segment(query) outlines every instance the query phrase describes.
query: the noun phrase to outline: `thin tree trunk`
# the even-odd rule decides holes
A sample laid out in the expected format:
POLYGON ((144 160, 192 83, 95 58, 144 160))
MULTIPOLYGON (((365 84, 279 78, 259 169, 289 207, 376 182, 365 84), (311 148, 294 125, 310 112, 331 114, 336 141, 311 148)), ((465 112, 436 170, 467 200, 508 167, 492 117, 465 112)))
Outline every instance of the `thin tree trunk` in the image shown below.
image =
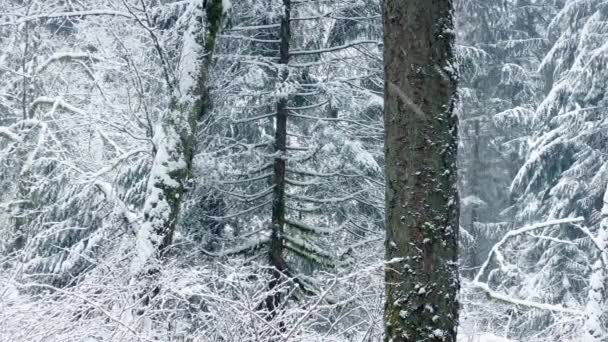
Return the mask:
MULTIPOLYGON (((281 300, 280 293, 276 291, 276 287, 287 270, 287 266, 284 255, 284 241, 283 236, 285 221, 285 181, 287 149, 287 138, 288 94, 280 94, 276 106, 275 151, 276 156, 274 161, 273 192, 273 202, 271 223, 272 227, 269 256, 270 258, 270 265, 274 268, 271 282, 269 284, 269 288, 271 295, 266 300, 266 305, 271 317, 276 314, 275 310, 281 300)), ((287 66, 289 59, 289 46, 291 37, 290 30, 290 13, 291 7, 290 0, 283 0, 284 8, 284 13, 281 19, 280 33, 279 60, 280 67, 278 71, 279 82, 284 83, 287 79, 289 73, 287 66)))
POLYGON ((387 269, 385 274, 386 288, 385 318, 386 330, 385 341, 455 341, 458 318, 457 294, 459 287, 457 263, 458 231, 458 205, 456 163, 457 118, 454 114, 456 87, 453 50, 454 38, 451 0, 384 0, 385 121, 386 133, 386 210, 387 216, 386 249, 387 269))

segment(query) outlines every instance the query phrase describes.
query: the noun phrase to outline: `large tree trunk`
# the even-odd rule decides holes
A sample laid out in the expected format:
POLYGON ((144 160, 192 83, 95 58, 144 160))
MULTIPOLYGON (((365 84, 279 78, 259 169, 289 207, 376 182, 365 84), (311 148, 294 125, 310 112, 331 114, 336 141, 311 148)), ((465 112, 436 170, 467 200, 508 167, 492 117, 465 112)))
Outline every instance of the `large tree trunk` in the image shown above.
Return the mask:
POLYGON ((459 287, 457 263, 458 231, 458 205, 456 163, 457 118, 454 113, 456 85, 453 50, 454 37, 451 0, 384 0, 384 31, 386 159, 386 210, 387 216, 386 248, 387 268, 385 276, 386 288, 385 320, 386 328, 386 341, 456 341, 458 314, 457 294, 459 287))

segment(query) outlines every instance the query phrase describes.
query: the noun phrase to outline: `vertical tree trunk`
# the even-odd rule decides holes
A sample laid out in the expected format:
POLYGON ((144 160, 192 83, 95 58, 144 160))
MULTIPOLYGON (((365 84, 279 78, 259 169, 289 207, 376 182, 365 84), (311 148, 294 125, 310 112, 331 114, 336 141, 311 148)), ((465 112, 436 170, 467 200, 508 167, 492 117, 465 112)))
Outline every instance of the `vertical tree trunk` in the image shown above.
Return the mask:
MULTIPOLYGON (((272 227, 269 256, 270 258, 270 265, 274 268, 271 283, 270 281, 269 288, 272 292, 280 281, 281 277, 287 271, 287 266, 284 255, 284 245, 283 234, 285 222, 285 181, 287 149, 287 138, 288 94, 278 94, 278 98, 276 107, 275 150, 273 185, 273 202, 271 223, 272 227)), ((289 45, 291 37, 290 30, 290 13, 291 7, 290 0, 283 0, 284 9, 284 13, 281 19, 280 34, 278 81, 280 84, 279 89, 283 88, 283 84, 287 79, 289 73, 287 65, 289 61, 289 45)), ((276 292, 266 299, 266 306, 270 313, 270 318, 274 316, 276 307, 281 300, 280 293, 276 292)))
POLYGON ((192 15, 190 26, 185 34, 183 55, 193 60, 181 61, 186 66, 192 65, 194 70, 186 70, 178 86, 168 85, 174 90, 168 112, 164 116, 154 136, 155 154, 149 179, 144 209, 144 221, 138 231, 137 246, 137 255, 132 266, 132 271, 138 274, 151 258, 162 256, 172 243, 187 180, 190 175, 198 121, 210 108, 207 82, 211 58, 222 17, 222 0, 211 0, 200 3, 196 9, 200 12, 192 15))
POLYGON ((451 0, 384 0, 385 121, 386 133, 385 151, 386 157, 386 205, 387 217, 386 247, 387 269, 385 274, 386 288, 385 318, 386 330, 385 341, 455 341, 458 318, 457 294, 459 287, 457 263, 458 231, 458 206, 456 160, 457 119, 453 112, 456 93, 456 81, 453 51, 454 38, 451 0))

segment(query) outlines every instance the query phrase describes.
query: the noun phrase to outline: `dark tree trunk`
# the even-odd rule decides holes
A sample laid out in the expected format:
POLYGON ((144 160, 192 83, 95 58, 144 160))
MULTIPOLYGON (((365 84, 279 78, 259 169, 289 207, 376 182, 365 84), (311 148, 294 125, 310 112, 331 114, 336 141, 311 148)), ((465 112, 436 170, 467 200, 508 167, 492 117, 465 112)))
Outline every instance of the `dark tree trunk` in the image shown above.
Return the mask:
POLYGON ((453 50, 454 37, 451 0, 384 0, 385 121, 386 133, 386 206, 387 220, 386 247, 387 269, 385 274, 386 288, 385 320, 386 328, 386 341, 450 341, 455 342, 458 318, 457 294, 459 287, 457 263, 458 231, 458 205, 456 165, 457 118, 454 114, 456 83, 453 50))
MULTIPOLYGON (((283 95, 279 95, 276 106, 275 151, 273 186, 274 184, 272 215, 271 221, 272 229, 269 254, 270 260, 270 265, 274 267, 272 279, 269 285, 270 292, 275 291, 273 294, 266 299, 266 306, 270 313, 269 317, 274 317, 276 308, 281 300, 280 293, 275 289, 282 277, 287 271, 287 266, 284 254, 285 252, 283 235, 285 223, 285 181, 287 149, 287 138, 288 94, 283 95)), ((288 74, 287 65, 289 61, 289 45, 291 37, 290 30, 290 0, 283 0, 284 8, 284 13, 281 19, 280 33, 279 60, 280 67, 277 74, 279 83, 283 83, 287 80, 288 74)))

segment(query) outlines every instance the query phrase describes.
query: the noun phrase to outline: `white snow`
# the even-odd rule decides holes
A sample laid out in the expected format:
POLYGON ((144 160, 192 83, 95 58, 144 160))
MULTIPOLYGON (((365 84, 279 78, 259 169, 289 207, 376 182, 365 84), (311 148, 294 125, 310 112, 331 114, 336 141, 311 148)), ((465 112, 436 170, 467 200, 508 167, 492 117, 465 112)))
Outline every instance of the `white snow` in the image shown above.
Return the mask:
POLYGON ((518 341, 510 339, 503 337, 502 337, 487 333, 483 333, 481 334, 470 335, 460 334, 458 336, 458 342, 516 342, 518 341))
POLYGON ((222 0, 222 9, 224 13, 224 14, 228 12, 232 8, 232 4, 230 0, 222 0))
MULTIPOLYGON (((177 188, 181 186, 180 182, 172 177, 172 174, 188 166, 178 150, 180 145, 179 136, 174 127, 169 127, 160 125, 157 129, 154 139, 157 150, 150 173, 147 186, 147 195, 143 210, 145 219, 143 223, 139 228, 137 233, 136 248, 136 255, 131 266, 131 273, 136 274, 156 252, 157 246, 161 243, 162 239, 155 231, 162 230, 171 214, 171 207, 164 194, 166 188, 177 188)), ((179 115, 176 113, 168 113, 168 115, 179 115)))
POLYGON ((80 60, 93 58, 90 53, 86 52, 70 51, 63 52, 58 52, 53 54, 45 61, 40 64, 36 69, 36 73, 40 73, 46 69, 50 65, 58 61, 80 60))
POLYGON ((196 75, 198 70, 199 58, 202 48, 196 39, 201 26, 197 23, 197 17, 203 16, 204 17, 202 13, 198 13, 197 6, 193 1, 188 8, 186 15, 190 16, 188 28, 184 34, 183 39, 180 64, 180 74, 178 88, 181 98, 190 101, 194 101, 191 90, 196 85, 196 75))
POLYGON ((11 140, 18 142, 22 141, 21 140, 20 136, 13 132, 9 129, 5 127, 0 127, 0 137, 5 137, 11 140))
POLYGON ((464 206, 476 205, 481 206, 485 206, 488 204, 487 203, 477 196, 473 195, 469 195, 461 199, 461 204, 464 206))

